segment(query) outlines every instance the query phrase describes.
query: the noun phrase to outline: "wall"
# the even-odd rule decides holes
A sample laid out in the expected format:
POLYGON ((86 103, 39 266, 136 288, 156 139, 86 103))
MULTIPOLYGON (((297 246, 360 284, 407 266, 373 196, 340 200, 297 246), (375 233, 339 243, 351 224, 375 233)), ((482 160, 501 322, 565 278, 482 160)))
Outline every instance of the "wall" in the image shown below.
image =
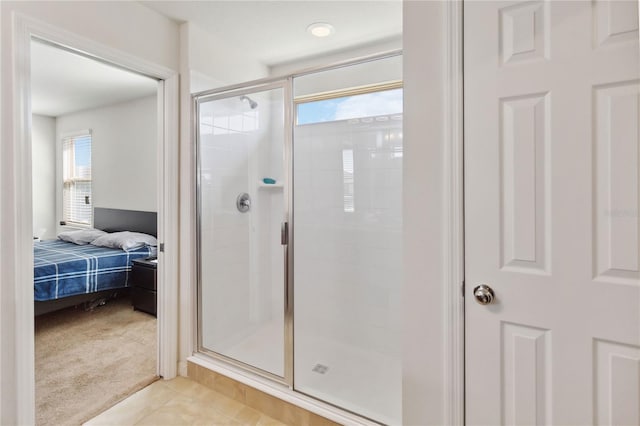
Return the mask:
POLYGON ((403 423, 408 425, 445 424, 444 403, 448 388, 444 382, 445 361, 443 355, 445 346, 444 333, 445 279, 444 252, 448 245, 444 238, 445 219, 443 215, 444 207, 444 148, 448 141, 444 139, 443 129, 445 124, 444 75, 445 50, 443 21, 446 2, 405 1, 403 6, 404 96, 404 158, 403 183, 404 270, 405 276, 403 294, 403 423))
MULTIPOLYGON (((306 96, 320 93, 401 80, 402 76, 398 74, 398 70, 402 68, 402 56, 396 56, 387 60, 369 62, 358 67, 341 67, 326 71, 299 76, 294 79, 294 97, 306 96)), ((316 57, 270 67, 270 75, 275 76, 284 76, 310 69, 327 66, 346 61, 352 61, 359 58, 402 50, 401 40, 394 40, 373 44, 367 46, 338 53, 316 57)))
POLYGON ((239 339, 243 338, 251 323, 249 302, 251 278, 249 247, 252 233, 250 227, 251 212, 241 213, 236 208, 236 198, 240 193, 249 192, 249 154, 254 144, 255 114, 249 113, 245 120, 233 120, 243 111, 238 108, 242 105, 236 97, 202 105, 201 116, 204 120, 198 129, 200 137, 201 193, 201 221, 202 297, 204 308, 202 312, 203 328, 203 346, 223 353, 239 339), (230 131, 213 127, 206 121, 218 123, 223 126, 229 125, 230 131), (250 127, 242 127, 242 121, 250 123, 250 127), (230 111, 228 118, 221 111, 230 111), (223 133, 214 133, 215 129, 220 129, 223 133), (237 127, 229 121, 237 123, 237 127))
MULTIPOLYGON (((131 101, 61 116, 56 119, 57 146, 59 170, 56 181, 62 182, 61 151, 61 142, 64 135, 85 129, 92 130, 92 179, 93 207, 99 207, 151 211, 157 211, 157 193, 158 177, 156 160, 157 156, 157 97, 153 95, 131 101)), ((62 190, 61 185, 57 185, 57 223, 62 219, 62 190)))
POLYGON ((280 320, 284 311, 284 300, 282 290, 282 284, 285 280, 284 269, 284 252, 281 242, 281 229, 285 208, 284 180, 287 173, 284 159, 285 147, 283 143, 287 130, 284 125, 284 114, 283 91, 275 90, 264 94, 256 94, 252 96, 259 104, 263 117, 267 117, 269 124, 262 136, 254 153, 253 181, 257 184, 255 191, 257 196, 256 200, 261 206, 260 212, 253 217, 261 233, 257 236, 253 254, 258 263, 255 280, 259 282, 260 277, 269 277, 270 284, 262 288, 271 293, 263 296, 263 308, 270 317, 280 320), (266 177, 274 179, 277 187, 264 185, 259 182, 266 177), (277 184, 282 184, 281 189, 277 184))
POLYGON ((50 239, 56 237, 56 162, 56 120, 52 117, 33 115, 32 120, 32 161, 33 167, 32 171, 33 181, 33 227, 34 235, 42 239, 50 239))
POLYGON ((326 400, 387 424, 401 424, 401 308, 402 280, 402 115, 379 116, 386 121, 359 119, 296 126, 294 138, 295 183, 294 190, 295 230, 294 309, 296 387, 307 394, 323 396, 326 400), (333 375, 319 376, 308 368, 320 361, 334 371, 333 375), (351 153, 352 169, 345 168, 343 155, 351 153))
POLYGON ((157 211, 157 167, 155 162, 140 159, 155 159, 157 155, 157 100, 155 95, 114 105, 64 115, 57 118, 34 115, 32 135, 34 235, 45 239, 54 238, 62 229, 57 225, 62 219, 62 190, 61 141, 65 134, 85 129, 92 130, 93 205, 97 207, 117 208, 148 211, 157 211))
POLYGON ((31 242, 32 212, 30 168, 31 162, 30 138, 17 139, 18 131, 30 118, 22 114, 21 86, 16 85, 17 76, 28 72, 28 66, 21 62, 29 41, 21 38, 18 48, 15 27, 17 13, 40 23, 39 28, 53 27, 55 33, 71 33, 109 48, 113 55, 122 58, 138 58, 168 69, 178 70, 178 53, 179 40, 177 24, 137 2, 13 2, 2 1, 0 5, 0 109, 0 138, 3 142, 0 147, 0 187, 3 191, 0 200, 0 254, 0 409, 0 424, 34 424, 34 397, 33 344, 32 339, 25 339, 33 329, 33 306, 25 295, 28 291, 28 271, 32 266, 31 242))
POLYGON ((188 65, 191 78, 191 89, 192 93, 266 77, 268 73, 268 69, 265 65, 233 48, 227 41, 221 40, 203 30, 193 23, 185 23, 185 35, 188 39, 188 65))
POLYGON ((271 76, 284 76, 302 71, 308 69, 324 66, 378 54, 402 49, 402 37, 395 37, 390 39, 368 44, 354 49, 350 49, 324 55, 319 55, 279 64, 274 65, 269 68, 269 72, 271 76))
MULTIPOLYGON (((9 31, 11 27, 10 22, 12 12, 26 15, 78 35, 87 37, 94 41, 171 69, 177 69, 179 61, 179 45, 178 28, 177 23, 135 1, 115 2, 101 2, 97 1, 83 2, 48 1, 3 1, 3 31, 9 31)), ((12 39, 6 34, 8 40, 12 39)))
POLYGON ((402 56, 395 56, 382 60, 366 62, 358 66, 354 66, 342 67, 316 73, 301 76, 294 79, 294 96, 298 97, 339 90, 351 89, 355 87, 359 87, 398 81, 402 79, 402 75, 398 71, 402 69, 402 56))

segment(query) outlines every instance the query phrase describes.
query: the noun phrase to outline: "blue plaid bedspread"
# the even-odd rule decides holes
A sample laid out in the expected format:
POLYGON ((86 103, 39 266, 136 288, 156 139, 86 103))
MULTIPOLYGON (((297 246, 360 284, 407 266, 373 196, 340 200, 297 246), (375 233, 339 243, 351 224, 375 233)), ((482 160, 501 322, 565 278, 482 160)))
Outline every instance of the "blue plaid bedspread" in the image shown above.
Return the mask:
POLYGON ((34 301, 46 301, 80 294, 91 293, 109 289, 128 287, 128 274, 131 269, 131 260, 150 256, 152 248, 144 247, 126 252, 122 250, 86 245, 80 245, 58 240, 34 242, 34 301))

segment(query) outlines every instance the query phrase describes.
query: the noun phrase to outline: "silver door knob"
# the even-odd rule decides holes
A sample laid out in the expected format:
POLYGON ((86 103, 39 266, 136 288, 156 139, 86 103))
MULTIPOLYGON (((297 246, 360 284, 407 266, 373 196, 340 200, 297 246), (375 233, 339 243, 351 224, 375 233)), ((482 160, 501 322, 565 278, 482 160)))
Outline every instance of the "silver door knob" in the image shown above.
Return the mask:
POLYGON ((473 294, 477 302, 482 305, 487 305, 493 303, 494 299, 495 299, 495 295, 492 289, 488 285, 482 284, 483 285, 476 286, 473 291, 473 294))

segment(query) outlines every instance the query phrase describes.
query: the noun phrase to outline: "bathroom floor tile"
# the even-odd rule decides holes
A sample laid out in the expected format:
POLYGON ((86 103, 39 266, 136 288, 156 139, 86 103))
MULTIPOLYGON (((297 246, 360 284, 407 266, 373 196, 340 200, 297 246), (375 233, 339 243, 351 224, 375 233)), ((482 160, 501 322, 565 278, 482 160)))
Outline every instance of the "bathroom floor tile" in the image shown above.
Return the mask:
POLYGON ((175 393, 160 381, 156 381, 150 385, 117 404, 104 412, 85 423, 86 426, 119 425, 132 425, 162 406, 174 397, 175 393))
POLYGON ((161 380, 154 383, 119 403, 84 424, 87 426, 117 425, 122 426, 145 425, 163 425, 178 426, 182 425, 241 426, 286 426, 286 424, 278 421, 259 411, 249 407, 222 394, 211 390, 195 381, 182 377, 178 377, 172 380, 166 381, 161 380))

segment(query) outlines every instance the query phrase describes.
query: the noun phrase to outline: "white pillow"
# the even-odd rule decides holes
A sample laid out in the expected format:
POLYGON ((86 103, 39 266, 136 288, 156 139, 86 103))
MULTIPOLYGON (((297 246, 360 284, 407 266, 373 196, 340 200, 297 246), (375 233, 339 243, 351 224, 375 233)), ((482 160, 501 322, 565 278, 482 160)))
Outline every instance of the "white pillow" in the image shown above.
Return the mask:
POLYGON ((104 231, 91 228, 87 229, 68 231, 63 232, 58 235, 58 239, 80 245, 85 245, 91 242, 97 238, 106 234, 104 231))
POLYGON ((107 234, 99 237, 92 241, 91 244, 97 246, 122 249, 126 251, 141 247, 146 245, 151 246, 157 246, 157 238, 147 234, 127 231, 122 232, 116 232, 107 234))

